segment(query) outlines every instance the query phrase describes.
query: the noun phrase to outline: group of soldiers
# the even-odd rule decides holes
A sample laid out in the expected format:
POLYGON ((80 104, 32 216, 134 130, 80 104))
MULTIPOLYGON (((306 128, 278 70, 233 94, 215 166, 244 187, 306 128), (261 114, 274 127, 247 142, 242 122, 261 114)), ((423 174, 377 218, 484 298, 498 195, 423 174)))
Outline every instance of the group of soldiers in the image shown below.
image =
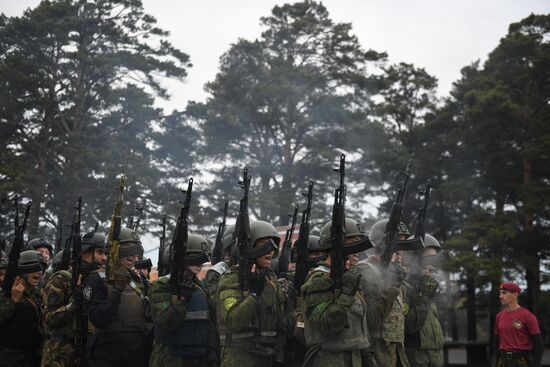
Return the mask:
MULTIPOLYGON (((201 268, 208 260, 210 245, 205 237, 190 233, 188 237, 185 272, 187 279, 178 295, 172 294, 169 273, 150 285, 146 271, 136 270, 134 266, 143 253, 139 235, 131 229, 122 227, 120 237, 120 267, 115 271, 112 285, 106 281, 104 267, 106 262, 105 235, 91 232, 82 236, 82 263, 78 288, 71 288, 71 270, 58 270, 45 281, 44 270, 62 257, 58 254, 50 261, 52 246, 42 239, 29 240, 28 249, 20 254, 17 278, 11 290, 11 298, 2 297, 0 304, 0 365, 13 366, 207 366, 271 366, 279 363, 294 366, 443 366, 443 337, 434 300, 438 287, 430 266, 424 267, 420 282, 407 275, 406 260, 399 251, 394 254, 391 266, 385 269, 378 264, 383 250, 382 239, 387 220, 376 222, 370 232, 370 239, 375 246, 373 254, 367 257, 363 252, 347 255, 345 272, 339 287, 328 277, 331 261, 331 221, 322 228, 320 237, 310 235, 308 244, 310 273, 302 289, 293 289, 291 280, 292 270, 281 280, 273 270, 273 263, 279 251, 280 233, 269 223, 260 220, 250 223, 251 243, 257 257, 252 260, 252 273, 248 292, 242 292, 235 265, 229 266, 234 227, 228 227, 223 236, 224 260, 209 269, 204 280, 198 278, 201 268)), ((352 219, 346 218, 345 246, 351 248, 368 237, 361 225, 352 219)), ((436 239, 426 234, 424 253, 431 256, 441 248, 436 239)), ((405 226, 400 225, 400 237, 410 236, 405 226)), ((164 260, 169 261, 170 248, 166 248, 164 260)), ((5 269, 8 263, 4 254, 1 265, 5 269)))

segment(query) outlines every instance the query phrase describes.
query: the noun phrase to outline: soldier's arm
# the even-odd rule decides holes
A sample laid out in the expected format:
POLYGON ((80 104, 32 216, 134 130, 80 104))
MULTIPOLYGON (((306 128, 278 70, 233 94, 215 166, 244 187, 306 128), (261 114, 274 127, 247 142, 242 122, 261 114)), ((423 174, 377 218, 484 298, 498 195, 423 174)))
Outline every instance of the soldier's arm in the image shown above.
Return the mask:
POLYGON ((405 303, 408 305, 408 310, 405 316, 405 331, 408 335, 416 332, 421 329, 424 324, 430 308, 432 301, 429 297, 421 296, 416 289, 409 288, 406 293, 406 299, 405 303))
POLYGON ((212 269, 210 269, 206 274, 204 281, 207 290, 208 300, 210 307, 215 307, 216 303, 216 298, 217 284, 219 280, 220 276, 220 274, 216 271, 212 269))
POLYGON ((348 318, 347 314, 355 300, 353 296, 342 293, 335 297, 334 287, 334 283, 329 277, 323 276, 315 276, 303 287, 304 297, 304 304, 307 320, 319 326, 322 333, 327 335, 336 334, 348 326, 348 318))
POLYGON ((222 275, 218 284, 218 300, 217 307, 219 311, 219 316, 223 318, 226 326, 231 332, 238 332, 249 325, 255 313, 255 309, 258 301, 254 296, 248 295, 244 298, 238 281, 238 277, 236 273, 222 275))
POLYGON ((296 323, 296 307, 297 293, 293 287, 292 283, 287 279, 280 279, 278 282, 278 291, 281 307, 281 315, 280 328, 286 332, 290 332, 294 330, 296 323))
POLYGON ((155 328, 162 334, 166 334, 175 329, 184 322, 186 313, 186 306, 183 301, 179 301, 172 305, 170 285, 168 282, 167 278, 162 278, 152 285, 149 292, 149 296, 151 303, 151 314, 155 328))
POLYGON ((0 296, 0 325, 3 324, 13 317, 14 312, 16 303, 15 302, 15 301, 10 298, 6 298, 3 293, 0 296))
POLYGON ((71 322, 74 312, 75 307, 72 307, 72 303, 66 301, 66 295, 70 289, 70 279, 68 279, 59 274, 54 274, 48 281, 43 289, 42 298, 42 313, 43 323, 46 328, 57 328, 71 322))
POLYGON ((89 319, 97 328, 103 328, 113 321, 117 314, 121 298, 121 292, 115 289, 112 290, 110 294, 107 294, 105 283, 99 275, 94 273, 87 278, 84 289, 86 306, 87 306, 89 319), (88 300, 86 295, 89 291, 90 296, 88 300))

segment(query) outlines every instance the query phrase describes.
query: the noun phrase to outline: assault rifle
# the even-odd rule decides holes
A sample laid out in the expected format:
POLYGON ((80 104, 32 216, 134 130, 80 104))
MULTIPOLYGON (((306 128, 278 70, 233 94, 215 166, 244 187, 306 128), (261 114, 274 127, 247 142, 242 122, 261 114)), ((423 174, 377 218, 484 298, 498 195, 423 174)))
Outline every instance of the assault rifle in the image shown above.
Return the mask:
POLYGON ((77 286, 79 276, 82 256, 81 251, 81 241, 82 239, 80 230, 81 224, 82 202, 82 196, 79 196, 76 207, 76 219, 73 225, 71 237, 71 244, 72 242, 71 251, 71 261, 72 275, 71 284, 73 291, 77 286))
POLYGON ((285 238, 279 258, 278 264, 277 275, 279 279, 287 279, 288 268, 290 261, 291 250, 292 244, 292 238, 295 228, 298 211, 298 206, 295 206, 293 212, 291 216, 291 223, 290 228, 286 231, 285 238))
POLYGON ((345 183, 345 155, 341 153, 339 168, 333 170, 338 173, 340 177, 339 186, 335 191, 331 225, 331 238, 332 242, 331 253, 331 259, 330 276, 335 284, 335 288, 341 288, 342 284, 342 279, 344 268, 343 248, 345 243, 345 211, 346 191, 347 189, 345 183))
POLYGON ((143 199, 143 200, 135 209, 138 215, 134 223, 133 222, 133 227, 129 227, 131 228, 135 231, 137 232, 140 226, 141 222, 144 217, 145 199, 143 199))
POLYGON ((223 211, 223 216, 222 220, 218 225, 218 229, 215 242, 214 248, 212 254, 211 264, 214 265, 221 261, 222 261, 223 253, 222 255, 223 245, 222 240, 225 232, 226 220, 228 208, 228 200, 225 200, 223 211))
POLYGON ((399 226, 402 220, 403 212, 403 203, 408 183, 412 162, 410 159, 404 173, 404 181, 402 187, 397 190, 397 194, 393 204, 391 214, 385 229, 384 240, 384 251, 381 257, 380 262, 382 266, 387 268, 394 253, 398 251, 403 251, 420 250, 424 247, 422 238, 417 238, 402 240, 399 239, 399 226))
POLYGON ((162 230, 160 239, 158 256, 157 269, 159 276, 159 277, 165 274, 165 265, 163 260, 164 250, 165 252, 166 234, 166 222, 167 216, 165 213, 162 218, 161 225, 162 230))
POLYGON ((55 254, 59 253, 62 249, 63 244, 62 240, 63 234, 63 219, 60 217, 58 221, 57 237, 55 241, 55 254))
POLYGON ((114 270, 119 267, 120 234, 122 221, 121 214, 121 208, 122 208, 126 177, 122 174, 117 190, 119 194, 118 199, 115 203, 114 210, 111 219, 111 223, 110 230, 108 234, 109 249, 108 260, 106 266, 106 276, 109 283, 114 282, 114 270))
POLYGON ((243 291, 249 291, 249 275, 251 268, 250 261, 248 255, 250 243, 250 226, 248 210, 248 197, 251 179, 251 177, 248 173, 248 169, 244 167, 242 181, 239 181, 239 185, 243 191, 243 196, 240 201, 239 212, 236 221, 236 226, 235 230, 238 255, 238 275, 240 284, 243 291))
POLYGON ((21 226, 19 224, 19 209, 18 196, 16 195, 14 199, 15 212, 14 227, 14 239, 8 258, 8 265, 2 287, 5 297, 10 299, 11 295, 11 290, 16 277, 18 273, 17 270, 18 261, 24 245, 24 233, 26 228, 31 206, 31 201, 26 206, 23 222, 21 226))
POLYGON ((310 181, 308 187, 308 192, 304 194, 307 198, 307 205, 305 211, 303 209, 298 238, 295 243, 296 253, 296 268, 293 283, 293 288, 300 292, 301 287, 305 282, 309 270, 308 267, 308 257, 309 227, 309 223, 311 210, 313 181, 310 181))
POLYGON ((187 251, 188 235, 188 218, 190 207, 190 203, 192 194, 193 178, 188 179, 188 185, 187 190, 181 190, 185 195, 185 200, 181 203, 182 205, 181 211, 179 215, 171 245, 171 254, 170 258, 171 262, 171 268, 170 285, 172 290, 172 294, 176 295, 180 295, 180 285, 184 279, 184 275, 185 267, 184 260, 187 251))

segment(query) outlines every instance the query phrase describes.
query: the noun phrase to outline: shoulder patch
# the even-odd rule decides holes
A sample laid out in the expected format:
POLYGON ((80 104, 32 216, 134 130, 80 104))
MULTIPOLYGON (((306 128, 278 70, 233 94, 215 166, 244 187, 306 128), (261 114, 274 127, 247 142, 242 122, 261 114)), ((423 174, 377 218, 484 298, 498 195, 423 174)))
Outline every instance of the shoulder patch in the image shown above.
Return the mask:
POLYGON ((407 316, 409 312, 409 310, 410 308, 408 303, 404 303, 403 306, 403 315, 407 316))
POLYGON ((225 299, 224 300, 224 308, 227 310, 225 311, 229 311, 237 305, 238 299, 234 297, 229 297, 225 299))
POLYGON ((90 301, 92 296, 92 287, 90 286, 86 286, 83 290, 83 294, 84 298, 86 301, 90 301))
POLYGON ((323 312, 328 306, 328 302, 323 302, 316 305, 314 310, 317 312, 323 312))

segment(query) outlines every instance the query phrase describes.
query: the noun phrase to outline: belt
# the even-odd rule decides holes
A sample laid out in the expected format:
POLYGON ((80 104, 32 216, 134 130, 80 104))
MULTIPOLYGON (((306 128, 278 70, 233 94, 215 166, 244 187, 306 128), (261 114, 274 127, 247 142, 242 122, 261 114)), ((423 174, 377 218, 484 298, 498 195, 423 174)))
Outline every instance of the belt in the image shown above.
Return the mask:
POLYGON ((529 356, 529 352, 526 351, 522 352, 516 352, 508 351, 510 352, 504 351, 499 351, 500 356, 505 359, 509 360, 513 360, 518 359, 523 357, 527 357, 529 356))
POLYGON ((274 331, 263 331, 261 332, 249 332, 245 333, 225 334, 219 335, 219 338, 222 342, 227 340, 228 343, 231 343, 231 340, 237 339, 241 339, 257 337, 276 337, 278 332, 274 331))
POLYGON ((85 345, 86 341, 86 337, 71 337, 63 335, 52 335, 48 336, 48 339, 66 342, 69 342, 75 346, 80 346, 85 345))

